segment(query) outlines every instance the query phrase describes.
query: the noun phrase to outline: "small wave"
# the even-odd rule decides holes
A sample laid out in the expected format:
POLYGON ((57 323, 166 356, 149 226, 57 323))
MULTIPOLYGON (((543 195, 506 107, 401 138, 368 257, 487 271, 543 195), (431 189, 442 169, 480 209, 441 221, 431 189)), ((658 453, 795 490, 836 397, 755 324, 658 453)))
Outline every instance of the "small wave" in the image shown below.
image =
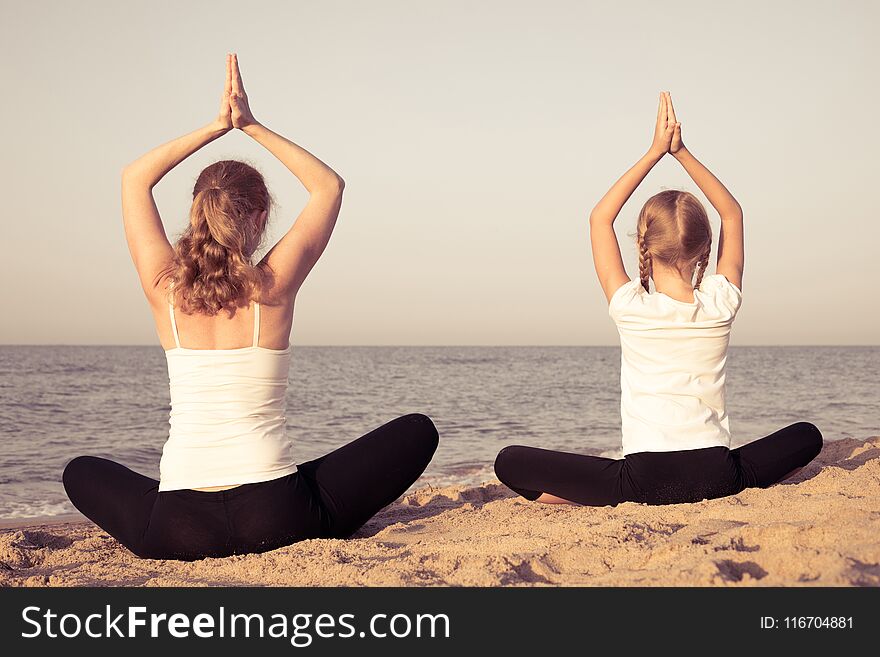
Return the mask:
POLYGON ((90 373, 98 371, 96 367, 91 365, 72 365, 68 366, 60 365, 56 365, 39 369, 37 373, 40 374, 69 374, 90 373))
POLYGON ((29 402, 9 402, 7 407, 14 408, 19 408, 27 411, 46 410, 63 410, 59 404, 55 403, 37 402, 31 401, 29 402))
POLYGON ((485 358, 475 357, 468 358, 466 357, 461 358, 453 357, 441 357, 437 359, 437 363, 441 365, 477 365, 497 363, 499 358, 483 357, 485 358))
POLYGON ((425 474, 414 484, 414 488, 424 487, 428 485, 436 487, 457 486, 475 486, 495 479, 494 469, 492 465, 462 465, 445 468, 443 472, 425 474))
POLYGON ((32 502, 24 503, 12 501, 7 501, 0 504, 0 519, 9 519, 52 516, 60 515, 75 512, 75 508, 68 502, 32 502))

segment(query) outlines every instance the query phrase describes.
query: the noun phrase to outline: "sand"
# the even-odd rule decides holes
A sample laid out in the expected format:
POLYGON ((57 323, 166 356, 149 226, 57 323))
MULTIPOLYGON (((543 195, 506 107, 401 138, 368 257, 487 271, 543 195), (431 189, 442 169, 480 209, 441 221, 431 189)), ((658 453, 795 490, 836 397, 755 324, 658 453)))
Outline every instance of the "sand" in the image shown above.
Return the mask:
POLYGON ((600 508, 535 504, 517 497, 496 481, 472 488, 421 489, 406 495, 379 514, 349 540, 309 540, 264 554, 185 562, 138 559, 101 530, 87 521, 64 518, 0 530, 0 586, 196 586, 229 585, 357 586, 660 585, 711 586, 795 585, 880 586, 880 436, 864 441, 849 439, 827 443, 820 456, 794 479, 767 489, 750 489, 732 497, 691 504, 654 507, 632 503, 600 508))

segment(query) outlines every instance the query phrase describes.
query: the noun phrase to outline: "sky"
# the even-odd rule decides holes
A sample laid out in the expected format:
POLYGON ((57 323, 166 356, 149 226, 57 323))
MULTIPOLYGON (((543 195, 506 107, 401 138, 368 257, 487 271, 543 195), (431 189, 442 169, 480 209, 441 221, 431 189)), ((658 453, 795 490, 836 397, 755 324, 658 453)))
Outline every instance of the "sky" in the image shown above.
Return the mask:
MULTIPOLYGON (((618 337, 593 269, 588 236, 588 213, 610 185, 650 147, 659 91, 671 90, 685 143, 728 187, 744 207, 746 244, 744 301, 731 335, 733 345, 880 344, 877 178, 880 136, 877 124, 880 2, 628 2, 318 1, 216 2, 4 2, 2 126, 3 255, 0 265, 5 301, 0 330, 1 344, 158 344, 156 329, 126 246, 121 215, 121 167, 156 146, 213 120, 223 88, 226 52, 236 51, 256 119, 316 154, 347 180, 342 211, 328 249, 299 293, 291 342, 298 345, 615 345, 618 337)), ((184 229, 197 173, 217 159, 244 158, 262 171, 278 203, 260 256, 285 233, 306 201, 306 192, 278 160, 238 130, 202 148, 167 175, 153 191, 171 241, 184 229)), ((629 276, 637 277, 634 236, 636 213, 647 198, 665 188, 687 189, 704 198, 673 158, 661 161, 623 209, 616 226, 629 276)))

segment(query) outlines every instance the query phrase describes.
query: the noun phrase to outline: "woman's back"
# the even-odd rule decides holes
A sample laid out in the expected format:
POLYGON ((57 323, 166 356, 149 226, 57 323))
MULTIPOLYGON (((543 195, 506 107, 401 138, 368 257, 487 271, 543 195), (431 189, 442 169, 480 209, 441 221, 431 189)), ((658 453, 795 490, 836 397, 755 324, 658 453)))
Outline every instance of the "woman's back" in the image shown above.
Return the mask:
POLYGON ((160 464, 160 490, 224 486, 270 480, 296 471, 291 442, 285 434, 286 415, 286 397, 291 348, 273 349, 259 346, 261 306, 257 301, 250 305, 253 318, 252 345, 230 349, 198 349, 182 347, 173 304, 170 300, 167 308, 176 346, 166 351, 171 398, 170 429, 160 464))
MULTIPOLYGON (((227 350, 248 347, 253 344, 254 312, 253 305, 238 306, 234 315, 230 318, 225 310, 213 315, 198 313, 187 314, 177 307, 174 314, 180 345, 176 343, 170 317, 168 300, 173 286, 169 283, 167 287, 157 287, 148 296, 160 344, 166 352, 179 346, 191 350, 227 350)), ((293 320, 294 296, 282 290, 277 291, 267 285, 260 295, 259 347, 280 350, 289 347, 293 320)))
POLYGON ((731 324, 741 304, 742 293, 721 274, 704 278, 691 303, 676 300, 662 293, 647 294, 639 280, 625 283, 614 293, 609 304, 609 314, 617 326, 621 342, 621 408, 623 453, 685 450, 730 444, 729 422, 725 406, 725 368, 731 324))

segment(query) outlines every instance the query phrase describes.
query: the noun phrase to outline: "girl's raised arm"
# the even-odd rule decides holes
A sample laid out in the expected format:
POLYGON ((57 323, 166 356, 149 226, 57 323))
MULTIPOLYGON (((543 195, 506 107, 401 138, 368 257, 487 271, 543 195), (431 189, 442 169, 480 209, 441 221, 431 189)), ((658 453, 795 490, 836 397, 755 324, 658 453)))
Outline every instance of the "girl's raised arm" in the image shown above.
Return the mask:
POLYGON ((134 264, 145 292, 149 298, 160 282, 161 273, 167 269, 173 258, 173 249, 166 235, 152 192, 153 187, 174 167, 199 149, 233 129, 229 97, 232 89, 231 70, 231 56, 227 56, 226 82, 218 118, 207 125, 155 148, 122 169, 122 207, 125 235, 134 264))
POLYGON ((674 126, 674 133, 670 148, 670 152, 682 165, 719 214, 721 219, 721 228, 719 237, 716 273, 723 275, 741 291, 744 260, 743 212, 741 206, 723 184, 700 162, 696 159, 682 143, 680 123, 676 121, 670 97, 669 108, 674 126))
POLYGON ((232 54, 232 87, 231 104, 233 125, 246 133, 272 153, 299 179, 310 195, 308 202, 286 234, 266 253, 261 263, 267 265, 273 276, 273 293, 282 296, 294 296, 326 248, 335 225, 341 206, 344 182, 339 175, 319 159, 298 145, 257 122, 252 115, 239 70, 237 56, 232 54))
POLYGON ((672 138, 674 122, 670 120, 666 94, 661 92, 653 142, 649 150, 642 158, 617 180, 611 188, 596 205, 590 215, 590 233, 593 257, 597 276, 609 302, 613 295, 622 285, 630 280, 625 270, 613 225, 621 209, 656 163, 668 152, 672 138))

